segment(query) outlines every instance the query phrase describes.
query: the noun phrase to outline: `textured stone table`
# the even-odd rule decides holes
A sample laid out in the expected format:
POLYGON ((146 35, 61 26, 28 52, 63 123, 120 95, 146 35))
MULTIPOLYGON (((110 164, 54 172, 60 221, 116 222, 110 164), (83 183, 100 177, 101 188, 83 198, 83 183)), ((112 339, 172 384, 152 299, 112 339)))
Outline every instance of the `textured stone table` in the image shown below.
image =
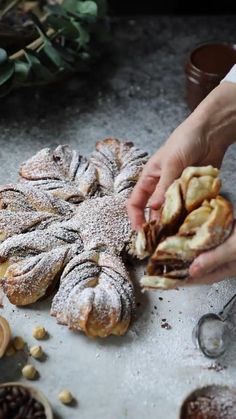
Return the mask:
MULTIPOLYGON (((0 174, 1 184, 16 180, 18 164, 43 147, 54 146, 60 143, 67 143, 77 148, 83 153, 90 153, 96 140, 109 136, 128 139, 152 152, 161 144, 172 130, 187 116, 188 112, 184 99, 184 75, 183 68, 187 52, 197 43, 208 40, 234 41, 236 17, 141 17, 114 21, 114 47, 112 59, 96 68, 95 73, 87 78, 74 78, 66 83, 39 92, 30 90, 15 93, 1 101, 0 174)), ((73 334, 64 327, 56 325, 55 320, 48 315, 50 300, 26 309, 20 309, 7 305, 3 311, 10 320, 15 334, 23 336, 30 345, 34 342, 30 330, 37 324, 43 324, 50 331, 50 339, 43 344, 48 357, 47 361, 38 364, 41 376, 35 384, 47 394, 60 418, 71 419, 142 419, 146 417, 153 419, 177 419, 180 403, 190 390, 207 383, 233 384, 236 371, 235 346, 221 362, 226 368, 219 372, 211 368, 212 362, 206 359, 194 348, 191 338, 192 329, 201 314, 211 311, 217 311, 236 290, 235 281, 227 281, 213 286, 187 289, 165 293, 139 293, 137 301, 141 303, 137 311, 137 319, 125 337, 102 340, 91 340, 79 334, 73 334), (66 386, 77 396, 79 403, 77 407, 71 408, 61 406, 57 400, 57 393, 66 386), (172 327, 169 331, 160 327, 164 317, 172 327)), ((225 159, 222 175, 226 191, 231 193, 232 199, 236 202, 235 148, 231 147, 225 159)), ((17 379, 23 359, 17 357, 0 360, 0 381, 17 379)))

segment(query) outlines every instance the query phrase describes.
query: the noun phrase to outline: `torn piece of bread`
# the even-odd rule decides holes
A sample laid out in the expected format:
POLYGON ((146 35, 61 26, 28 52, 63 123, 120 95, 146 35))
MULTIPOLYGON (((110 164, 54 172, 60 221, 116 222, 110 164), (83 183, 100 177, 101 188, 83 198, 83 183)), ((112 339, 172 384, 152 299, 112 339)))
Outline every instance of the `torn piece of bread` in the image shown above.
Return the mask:
POLYGON ((202 252, 217 246, 223 242, 229 235, 232 229, 233 221, 233 208, 230 202, 218 194, 221 186, 218 169, 211 166, 204 167, 189 167, 184 170, 180 178, 174 181, 172 185, 167 190, 159 221, 146 223, 143 228, 138 234, 136 240, 136 252, 139 258, 149 257, 145 275, 141 278, 141 286, 146 289, 167 289, 174 288, 189 277, 188 269, 195 258, 202 252))

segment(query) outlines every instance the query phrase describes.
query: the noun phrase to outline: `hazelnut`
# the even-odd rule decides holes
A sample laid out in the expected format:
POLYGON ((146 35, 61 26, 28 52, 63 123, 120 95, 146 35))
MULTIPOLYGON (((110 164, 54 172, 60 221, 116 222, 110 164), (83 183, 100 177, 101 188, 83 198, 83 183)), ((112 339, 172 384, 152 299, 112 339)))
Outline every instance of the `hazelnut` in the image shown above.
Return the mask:
POLYGON ((47 332, 43 326, 36 326, 33 330, 33 337, 39 340, 45 338, 47 334, 47 332))
POLYGON ((63 390, 59 393, 58 398, 63 404, 70 404, 72 402, 73 398, 73 397, 70 391, 67 390, 65 389, 63 390))
POLYGON ((16 351, 13 345, 12 346, 12 342, 7 348, 5 352, 5 356, 9 357, 15 355, 16 351))
POLYGON ((22 375, 26 378, 31 380, 35 378, 37 374, 37 371, 33 365, 28 364, 24 366, 22 370, 22 375))
POLYGON ((30 352, 31 356, 37 359, 38 359, 42 358, 43 354, 43 351, 41 346, 33 346, 30 348, 30 352))
POLYGON ((25 344, 25 342, 22 337, 18 336, 16 336, 13 340, 13 345, 16 351, 17 350, 22 350, 24 348, 25 344))

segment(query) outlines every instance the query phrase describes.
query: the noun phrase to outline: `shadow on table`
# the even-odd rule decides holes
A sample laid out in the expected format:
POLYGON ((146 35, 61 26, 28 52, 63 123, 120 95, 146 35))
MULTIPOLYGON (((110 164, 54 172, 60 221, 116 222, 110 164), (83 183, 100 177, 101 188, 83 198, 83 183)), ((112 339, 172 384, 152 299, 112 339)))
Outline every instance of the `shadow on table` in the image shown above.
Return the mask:
POLYGON ((22 376, 21 369, 22 371, 23 366, 27 363, 28 355, 25 351, 17 351, 15 355, 13 356, 6 356, 6 355, 1 359, 0 360, 0 383, 15 381, 18 381, 22 376))
MULTIPOLYGON (((85 339, 89 345, 95 341, 101 346, 113 346, 117 347, 126 346, 129 344, 133 344, 134 340, 141 339, 146 332, 146 329, 151 321, 151 307, 149 295, 147 292, 143 293, 139 283, 139 281, 144 272, 145 266, 143 261, 128 259, 126 265, 130 275, 131 280, 134 286, 135 294, 135 301, 136 309, 130 326, 127 333, 121 337, 112 335, 107 337, 106 339, 100 338, 94 339, 90 339, 81 332, 73 332, 73 334, 78 334, 81 339, 85 339), (138 323, 144 315, 146 327, 139 327, 138 323)), ((36 310, 39 312, 47 312, 49 317, 52 298, 56 292, 56 288, 47 298, 44 298, 37 302, 29 306, 23 306, 24 312, 28 311, 29 313, 36 310)), ((46 338, 50 338, 50 334, 46 338)))

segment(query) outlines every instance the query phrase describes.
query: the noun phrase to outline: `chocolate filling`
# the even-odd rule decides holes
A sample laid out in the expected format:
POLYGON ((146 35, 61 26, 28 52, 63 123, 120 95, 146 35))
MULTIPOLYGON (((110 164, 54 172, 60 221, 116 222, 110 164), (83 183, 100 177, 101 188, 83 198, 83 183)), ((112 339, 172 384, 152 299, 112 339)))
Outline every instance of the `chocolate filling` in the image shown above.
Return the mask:
POLYGON ((147 267, 147 275, 154 276, 162 276, 167 278, 180 279, 187 279, 189 275, 188 273, 188 269, 191 263, 190 261, 175 260, 163 261, 154 261, 150 260, 147 267))

